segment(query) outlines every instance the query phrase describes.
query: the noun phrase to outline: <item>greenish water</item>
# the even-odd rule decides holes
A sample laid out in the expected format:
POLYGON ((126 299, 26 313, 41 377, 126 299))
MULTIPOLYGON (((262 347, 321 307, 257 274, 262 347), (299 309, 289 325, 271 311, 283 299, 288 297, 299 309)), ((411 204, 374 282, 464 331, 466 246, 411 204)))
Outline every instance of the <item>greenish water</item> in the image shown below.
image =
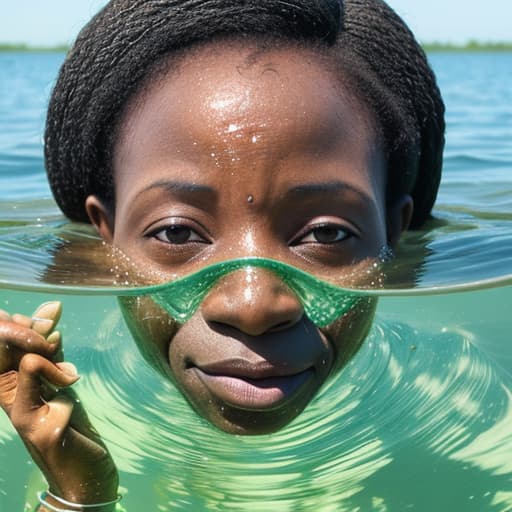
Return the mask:
MULTIPOLYGON (((435 510, 502 511, 511 509, 512 429, 510 323, 511 286, 459 294, 387 298, 381 300, 372 334, 349 366, 325 387, 321 394, 295 422, 276 435, 247 438, 220 433, 196 415, 173 387, 154 373, 142 360, 122 322, 114 299, 66 297, 62 328, 65 334, 66 356, 77 364, 82 378, 75 387, 94 422, 106 440, 121 471, 122 484, 128 489, 124 503, 133 510, 196 510, 323 510, 430 511, 435 510)), ((3 461, 0 476, 4 491, 2 510, 21 510, 34 468, 3 416, 0 423, 3 461)), ((30 312, 42 300, 54 297, 16 292, 2 295, 0 307, 30 312)))
MULTIPOLYGON (((61 323, 67 359, 75 363, 82 377, 75 387, 94 423, 107 442, 119 467, 127 510, 260 511, 450 511, 512 511, 512 347, 511 343, 512 265, 512 55, 437 55, 432 58, 448 107, 448 140, 443 181, 435 213, 436 218, 424 230, 407 234, 395 259, 386 267, 386 295, 380 299, 375 323, 368 339, 344 371, 328 383, 311 405, 287 428, 272 436, 242 437, 220 433, 195 414, 174 387, 145 363, 124 325, 115 296, 96 296, 116 279, 115 264, 99 267, 105 249, 89 228, 66 223, 51 200, 42 165, 41 133, 46 99, 62 54, 0 54, 0 198, 0 308, 29 314, 43 301, 58 299, 65 303, 61 323)), ((0 415, 0 512, 17 512, 45 486, 5 416, 0 415)))

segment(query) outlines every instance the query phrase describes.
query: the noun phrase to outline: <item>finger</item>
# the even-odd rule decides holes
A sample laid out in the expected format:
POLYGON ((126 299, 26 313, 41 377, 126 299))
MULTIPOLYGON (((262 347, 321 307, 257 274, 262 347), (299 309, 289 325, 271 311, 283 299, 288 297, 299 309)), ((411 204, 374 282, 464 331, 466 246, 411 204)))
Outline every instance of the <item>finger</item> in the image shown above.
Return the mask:
POLYGON ((72 363, 68 361, 69 362, 61 362, 55 363, 55 367, 56 366, 63 372, 68 376, 73 377, 77 377, 78 379, 78 372, 76 366, 72 363))
POLYGON ((0 308, 0 321, 5 321, 7 322, 11 321, 11 317, 10 317, 9 313, 4 310, 1 310, 0 308))
POLYGON ((58 331, 54 331, 46 338, 47 342, 53 344, 60 344, 61 342, 61 333, 58 331))
POLYGON ((59 322, 62 312, 62 303, 59 301, 50 301, 42 304, 35 310, 33 316, 52 320, 55 324, 59 322))
POLYGON ((46 337, 54 328, 60 319, 62 311, 62 303, 57 301, 52 301, 40 305, 33 314, 31 326, 35 331, 46 337))
POLYGON ((64 355, 62 343, 62 336, 59 331, 55 331, 47 336, 46 341, 51 344, 53 344, 58 347, 52 359, 55 362, 62 362, 64 358, 64 355))
POLYGON ((17 372, 13 371, 9 371, 0 375, 0 407, 10 416, 10 411, 15 399, 17 386, 17 372))
POLYGON ((79 378, 73 365, 61 363, 55 364, 48 360, 36 354, 30 353, 23 356, 20 363, 18 375, 18 386, 17 393, 13 409, 16 408, 18 413, 25 414, 29 413, 43 404, 42 393, 41 389, 43 380, 57 387, 66 387, 76 382, 79 378))
POLYGON ((17 349, 24 352, 33 352, 41 355, 50 359, 59 349, 59 343, 50 343, 42 336, 38 333, 28 328, 13 322, 4 322, 0 321, 0 346, 7 350, 12 349, 17 349))
POLYGON ((29 328, 31 327, 33 322, 32 319, 24 315, 16 313, 17 314, 13 314, 11 318, 12 322, 14 322, 25 327, 29 328))
MULTIPOLYGON (((44 378, 41 378, 41 396, 43 400, 47 402, 51 400, 61 391, 61 387, 55 384, 44 378)), ((75 365, 69 362, 55 362, 54 360, 55 365, 68 376, 76 376, 78 380, 78 373, 75 365)))

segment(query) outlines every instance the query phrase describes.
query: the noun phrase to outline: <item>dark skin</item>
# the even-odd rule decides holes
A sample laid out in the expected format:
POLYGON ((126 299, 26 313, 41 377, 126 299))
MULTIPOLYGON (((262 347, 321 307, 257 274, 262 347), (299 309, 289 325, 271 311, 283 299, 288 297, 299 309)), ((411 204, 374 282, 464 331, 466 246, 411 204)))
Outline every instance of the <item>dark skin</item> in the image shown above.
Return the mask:
MULTIPOLYGON (((264 51, 249 62, 256 48, 216 45, 196 50, 185 57, 177 73, 171 73, 151 84, 127 108, 114 149, 115 206, 108 205, 98 196, 88 196, 86 210, 101 236, 129 257, 131 267, 142 270, 146 282, 162 282, 194 272, 209 264, 239 257, 252 256, 274 258, 345 286, 364 284, 370 278, 366 270, 386 244, 394 245, 409 223, 413 201, 406 195, 391 209, 385 209, 385 161, 368 111, 311 52, 294 48, 264 51)), ((128 324, 144 356, 166 377, 173 380, 198 413, 224 431, 240 434, 272 433, 289 423, 304 409, 330 375, 339 371, 364 340, 373 319, 375 301, 366 301, 327 328, 319 329, 305 316, 302 304, 277 276, 261 268, 231 272, 214 287, 191 320, 180 326, 148 300, 124 302, 123 307, 128 324)), ((65 461, 53 460, 44 472, 49 479, 65 461)), ((107 485, 103 499, 112 499, 112 487, 107 485)), ((72 495, 72 489, 59 489, 64 497, 72 495)), ((52 361, 52 354, 44 353, 40 357, 52 361)), ((4 329, 15 329, 12 321, 4 329)), ((11 370, 21 372, 16 363, 11 370)), ((63 421, 64 430, 72 427, 63 421)))
MULTIPOLYGON (((44 323, 41 319, 41 311, 46 308, 54 309, 58 303, 49 303, 41 306, 31 317, 16 314, 11 316, 0 310, 0 405, 6 413, 22 439, 33 459, 43 472, 53 493, 69 501, 86 504, 109 501, 116 497, 118 483, 117 470, 107 449, 98 433, 91 424, 83 407, 77 396, 69 387, 79 379, 75 366, 63 361, 61 334, 54 330, 59 318, 48 314, 44 323)), ((56 506, 62 506, 50 497, 47 501, 56 506)), ((47 510, 42 506, 41 512, 47 510)))

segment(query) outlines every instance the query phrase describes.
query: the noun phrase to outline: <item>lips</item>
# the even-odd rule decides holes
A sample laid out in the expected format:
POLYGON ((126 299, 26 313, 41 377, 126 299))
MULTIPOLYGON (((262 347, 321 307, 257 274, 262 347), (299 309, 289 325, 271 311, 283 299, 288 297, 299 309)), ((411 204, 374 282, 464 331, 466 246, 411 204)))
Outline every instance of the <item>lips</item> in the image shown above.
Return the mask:
POLYGON ((269 410, 280 406, 294 397, 299 390, 312 378, 314 372, 312 368, 295 372, 285 368, 276 368, 264 363, 259 365, 254 365, 241 361, 234 361, 200 367, 194 366, 189 369, 195 372, 200 380, 217 399, 237 408, 251 410, 269 410))

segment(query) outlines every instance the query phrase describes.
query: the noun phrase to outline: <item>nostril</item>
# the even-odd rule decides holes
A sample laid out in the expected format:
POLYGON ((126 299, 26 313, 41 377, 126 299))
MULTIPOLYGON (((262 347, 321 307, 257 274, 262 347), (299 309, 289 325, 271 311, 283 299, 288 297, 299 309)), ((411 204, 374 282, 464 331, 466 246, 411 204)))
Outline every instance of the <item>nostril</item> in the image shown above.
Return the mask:
POLYGON ((289 319, 291 320, 284 321, 277 324, 268 329, 268 332, 278 332, 283 331, 290 328, 296 323, 296 319, 289 319))
MULTIPOLYGON (((208 320, 207 322, 211 329, 217 332, 221 332, 225 334, 234 329, 237 330, 241 330, 239 326, 233 325, 229 322, 216 321, 208 320)), ((295 325, 296 321, 294 320, 287 320, 276 324, 265 330, 265 332, 270 333, 279 332, 287 330, 295 325)))
POLYGON ((303 318, 303 311, 297 311, 297 314, 287 314, 289 315, 277 314, 281 318, 276 318, 276 312, 266 312, 266 314, 256 311, 229 311, 227 315, 225 311, 216 311, 214 315, 203 310, 203 318, 212 330, 229 335, 233 335, 234 331, 240 331, 251 336, 258 336, 267 333, 272 333, 281 332, 291 328, 303 318))

